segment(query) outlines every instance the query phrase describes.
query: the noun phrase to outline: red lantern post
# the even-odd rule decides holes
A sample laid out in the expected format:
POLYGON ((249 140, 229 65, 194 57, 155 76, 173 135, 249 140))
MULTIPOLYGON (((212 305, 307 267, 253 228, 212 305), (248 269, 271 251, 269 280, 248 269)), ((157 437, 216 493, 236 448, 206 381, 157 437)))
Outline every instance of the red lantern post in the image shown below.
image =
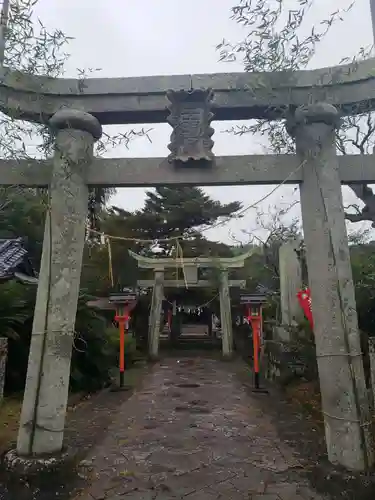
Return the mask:
POLYGON ((127 334, 129 329, 130 312, 135 306, 137 301, 137 297, 135 293, 125 292, 120 292, 115 294, 111 294, 109 299, 116 307, 116 312, 115 319, 118 323, 119 327, 119 382, 120 388, 124 388, 125 357, 125 334, 127 334))
POLYGON ((268 393, 268 391, 260 388, 260 353, 263 321, 262 318, 262 306, 266 299, 265 295, 241 295, 241 302, 247 307, 247 319, 252 328, 253 336, 253 351, 254 385, 254 391, 268 393))
POLYGON ((128 309, 128 304, 121 305, 117 306, 116 314, 115 319, 119 325, 119 343, 120 347, 119 352, 119 360, 120 382, 120 388, 124 385, 125 357, 125 331, 128 332, 128 328, 129 322, 130 317, 128 309))

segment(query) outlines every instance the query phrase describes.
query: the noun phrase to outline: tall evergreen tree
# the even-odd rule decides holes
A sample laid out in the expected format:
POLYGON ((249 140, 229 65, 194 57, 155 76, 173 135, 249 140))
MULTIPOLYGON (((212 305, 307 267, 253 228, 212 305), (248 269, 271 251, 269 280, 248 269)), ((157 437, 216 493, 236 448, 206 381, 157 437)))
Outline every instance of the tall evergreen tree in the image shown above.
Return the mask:
MULTIPOLYGON (((203 251, 202 245, 207 249, 211 244, 211 248, 218 245, 214 242, 207 242, 199 232, 204 228, 212 226, 220 220, 233 218, 242 207, 241 203, 237 201, 225 204, 211 198, 199 187, 159 187, 152 191, 148 191, 144 207, 141 211, 137 212, 133 222, 137 224, 134 228, 144 238, 152 240, 161 240, 181 236, 184 241, 183 245, 187 249, 189 241, 196 242, 197 250, 203 251)), ((169 254, 172 250, 170 242, 160 242, 159 245, 163 250, 165 254, 169 254)))

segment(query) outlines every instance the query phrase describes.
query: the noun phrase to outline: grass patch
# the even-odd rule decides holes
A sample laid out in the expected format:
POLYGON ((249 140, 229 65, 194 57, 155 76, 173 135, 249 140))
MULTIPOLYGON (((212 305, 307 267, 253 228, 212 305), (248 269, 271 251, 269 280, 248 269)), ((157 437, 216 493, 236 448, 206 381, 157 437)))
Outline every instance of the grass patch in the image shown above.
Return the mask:
POLYGON ((134 366, 124 372, 124 380, 125 384, 136 388, 141 378, 144 373, 144 367, 140 366, 134 366))
MULTIPOLYGON (((286 394, 289 399, 303 408, 304 408, 311 417, 314 423, 320 426, 324 426, 324 419, 322 411, 321 398, 318 381, 312 381, 308 382, 301 382, 289 385, 286 390, 286 394)), ((375 424, 375 411, 373 411, 372 418, 373 423, 375 424)))
MULTIPOLYGON (((5 451, 12 447, 16 443, 18 431, 20 415, 22 406, 22 394, 17 396, 12 396, 4 399, 0 404, 0 455, 5 451)), ((75 410, 80 403, 84 401, 84 393, 74 394, 69 397, 68 410, 75 410)))
MULTIPOLYGON (((12 447, 16 443, 19 424, 20 415, 22 404, 22 395, 5 398, 0 404, 0 455, 12 447)), ((124 380, 125 385, 135 389, 138 388, 145 374, 147 366, 141 363, 137 363, 125 371, 124 380)), ((72 415, 82 408, 84 412, 85 406, 90 403, 91 397, 95 395, 79 393, 69 395, 68 409, 67 413, 72 415)))
POLYGON ((17 436, 19 420, 21 410, 22 402, 21 398, 10 397, 4 399, 0 404, 0 454, 9 449, 16 440, 17 436))
POLYGON ((324 423, 321 405, 321 399, 319 385, 316 381, 305 382, 301 382, 292 384, 286 388, 285 392, 289 399, 306 410, 314 423, 319 426, 323 426, 324 423))

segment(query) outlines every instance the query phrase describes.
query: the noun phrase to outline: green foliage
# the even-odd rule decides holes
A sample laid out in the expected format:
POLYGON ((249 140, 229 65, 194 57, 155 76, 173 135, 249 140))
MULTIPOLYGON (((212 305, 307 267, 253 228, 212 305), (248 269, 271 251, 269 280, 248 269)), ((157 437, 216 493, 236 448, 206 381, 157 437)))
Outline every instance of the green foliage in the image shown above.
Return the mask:
POLYGON ((181 316, 179 315, 174 315, 176 316, 172 316, 171 329, 171 335, 172 343, 175 343, 178 339, 181 334, 182 328, 182 323, 181 316))
MULTIPOLYGON (((202 226, 208 227, 220 219, 233 217, 237 211, 241 208, 241 204, 237 202, 223 204, 210 198, 199 188, 183 187, 185 188, 158 188, 153 192, 148 192, 144 208, 134 213, 129 212, 118 207, 113 206, 102 211, 100 215, 100 225, 103 232, 115 237, 111 242, 111 262, 115 288, 130 286, 135 287, 139 274, 136 262, 129 255, 129 250, 139 253, 153 253, 157 240, 179 236, 183 236, 184 240, 180 244, 184 257, 193 256, 232 256, 232 251, 230 247, 222 243, 209 241, 198 232, 202 226), (138 240, 150 240, 150 243, 140 243, 138 240)), ((97 244, 86 248, 83 266, 81 285, 92 294, 103 295, 108 294, 111 288, 109 276, 109 256, 107 244, 97 244)), ((163 255, 176 255, 175 242, 158 242, 163 255)), ((151 278, 152 274, 145 271, 142 277, 146 279, 151 278)), ((176 276, 173 269, 171 279, 176 276)))
MULTIPOLYGON (((89 298, 83 294, 79 298, 76 322, 76 334, 73 348, 71 382, 72 390, 93 390, 108 383, 110 370, 116 362, 116 358, 107 344, 105 337, 106 319, 85 304, 89 298)), ((7 368, 6 387, 7 391, 23 389, 26 373, 36 293, 36 287, 22 285, 15 282, 0 284, 0 335, 10 338, 7 368)), ((2 208, 0 222, 0 237, 25 237, 34 267, 39 268, 44 230, 45 208, 45 194, 31 189, 10 189, 2 188, 0 192, 0 207, 2 208)), ((108 289, 108 284, 105 280, 108 275, 108 256, 103 252, 102 260, 98 259, 97 262, 102 262, 102 267, 91 266, 88 282, 92 284, 92 289, 98 288, 98 283, 104 282, 102 289, 108 289)), ((84 259, 84 269, 90 263, 88 250, 84 259)))
POLYGON ((322 41, 335 23, 342 20, 343 14, 351 8, 350 2, 344 2, 342 8, 331 13, 323 12, 319 21, 315 26, 311 26, 308 14, 312 7, 316 4, 315 0, 290 0, 286 2, 279 0, 240 0, 231 8, 232 14, 231 19, 245 28, 247 32, 244 40, 235 44, 224 40, 216 47, 220 52, 220 59, 224 61, 236 61, 239 57, 244 63, 245 71, 257 72, 262 71, 294 71, 306 67, 311 60, 315 53, 318 43, 322 41))
POLYGON ((108 334, 105 319, 93 309, 88 307, 85 302, 90 298, 86 296, 80 296, 77 313, 75 329, 75 336, 73 348, 70 386, 73 391, 83 390, 94 391, 103 387, 109 383, 111 370, 115 366, 116 360, 116 352, 115 347, 108 334))
POLYGON ((44 231, 44 224, 46 208, 45 195, 33 189, 13 188, 0 188, 0 210, 1 214, 0 221, 0 238, 10 238, 21 237, 25 238, 30 257, 35 267, 38 269, 40 261, 44 231))
MULTIPOLYGON (((84 250, 81 277, 81 287, 89 294, 95 296, 106 297, 111 289, 111 285, 109 271, 108 247, 106 246, 96 244, 91 247, 86 246, 84 250)), ((118 277, 117 258, 113 260, 115 265, 114 272, 115 276, 118 277)))
MULTIPOLYGON (((35 18, 35 7, 39 0, 9 0, 9 12, 2 21, 6 22, 5 37, 4 66, 20 71, 25 74, 41 75, 53 78, 63 75, 65 64, 68 58, 67 47, 72 38, 67 36, 60 28, 49 30, 40 18, 35 18)), ((52 154, 53 144, 49 128, 42 124, 37 124, 20 120, 16 110, 14 115, 10 116, 0 113, 0 157, 10 159, 42 157, 48 157, 52 154)), ((99 224, 98 213, 109 197, 115 190, 111 188, 89 187, 88 220, 90 228, 98 229, 99 224)), ((132 139, 139 137, 147 136, 148 131, 141 129, 111 136, 106 133, 96 145, 96 152, 98 156, 117 146, 122 145, 128 146, 132 139)), ((79 77, 84 87, 85 70, 78 70, 79 77)), ((6 191, 20 192, 19 188, 13 186, 6 191)), ((35 89, 34 98, 38 99, 38 89, 35 89)), ((26 80, 26 84, 30 86, 30 81, 26 80)))
POLYGON ((0 336, 10 338, 18 341, 22 339, 22 333, 26 322, 32 320, 35 298, 35 287, 28 287, 15 282, 8 282, 6 283, 0 284, 0 336))
MULTIPOLYGON (((223 39, 217 46, 220 56, 220 61, 231 62, 241 60, 245 70, 254 74, 264 72, 292 72, 307 68, 313 60, 318 46, 322 43, 333 26, 345 19, 345 15, 356 3, 351 0, 342 1, 342 5, 331 12, 327 1, 327 10, 321 9, 316 0, 289 0, 288 2, 280 0, 237 0, 231 10, 231 19, 243 27, 245 31, 244 39, 238 42, 233 42, 223 39), (311 10, 317 18, 317 23, 311 23, 311 10)), ((365 111, 361 114, 344 117, 340 127, 336 132, 336 145, 339 154, 371 154, 374 148, 375 138, 375 122, 373 113, 365 111)), ((274 121, 256 120, 249 124, 234 127, 229 131, 239 136, 248 133, 267 137, 271 152, 278 154, 295 152, 295 143, 285 127, 284 120, 279 119, 274 121)), ((375 223, 375 195, 371 187, 364 184, 349 184, 350 189, 365 205, 361 207, 356 203, 348 207, 349 211, 345 213, 346 219, 352 222, 369 221, 375 223)), ((354 70, 359 61, 372 57, 373 45, 361 47, 355 57, 346 57, 336 64, 352 64, 354 70)), ((254 91, 257 87, 267 92, 263 78, 259 76, 258 81, 254 79, 254 91)), ((321 78, 333 80, 339 78, 339 74, 332 75, 328 70, 321 78)), ((280 117, 287 119, 291 110, 280 110, 280 117)), ((272 87, 267 90, 272 93, 272 87)))
POLYGON ((5 388, 6 392, 16 392, 23 389, 26 377, 31 332, 35 300, 36 287, 27 286, 14 282, 0 283, 0 336, 8 338, 8 355, 6 369, 5 388))
MULTIPOLYGON (((119 366, 119 330, 116 328, 107 328, 108 321, 94 309, 87 306, 87 301, 92 300, 94 298, 81 293, 78 303, 72 359, 70 386, 72 391, 95 391, 104 387, 110 384, 113 371, 119 366)), ((125 335, 125 366, 130 367, 133 363, 136 356, 136 342, 131 336, 125 335)))
MULTIPOLYGON (((111 249, 113 273, 115 287, 135 287, 138 275, 137 263, 129 254, 129 250, 136 252, 140 251, 142 247, 134 240, 138 237, 138 219, 137 215, 117 207, 109 207, 103 215, 103 219, 101 225, 103 231, 107 234, 120 238, 118 240, 112 239, 110 243, 111 249), (122 238, 128 238, 128 240, 120 239, 122 238)), ((104 250, 105 273, 108 277, 109 261, 108 245, 104 250)))
MULTIPOLYGON (((137 212, 132 220, 133 228, 137 230, 140 237, 152 240, 159 240, 181 236, 190 243, 183 241, 184 249, 184 254, 188 255, 188 250, 193 254, 203 255, 201 250, 211 248, 218 244, 206 241, 198 231, 203 227, 209 227, 222 218, 232 218, 241 208, 241 204, 237 202, 224 204, 210 198, 201 188, 184 186, 186 187, 159 187, 152 191, 148 191, 144 207, 141 211, 137 212), (194 244, 196 247, 194 252, 194 244)), ((164 254, 171 255, 171 243, 161 243, 164 254)))
MULTIPOLYGON (((131 367, 135 360, 138 356, 136 342, 135 338, 128 333, 125 337, 125 345, 124 349, 125 359, 125 368, 131 367)), ((114 353, 115 362, 112 366, 116 367, 116 370, 119 366, 119 344, 120 340, 119 335, 119 329, 112 327, 107 329, 105 334, 108 341, 109 345, 114 353)))
MULTIPOLYGON (((244 70, 254 73, 262 72, 293 71, 306 68, 315 54, 318 44, 322 42, 334 24, 341 21, 351 6, 349 0, 345 2, 341 9, 337 9, 333 12, 327 11, 319 12, 320 20, 314 25, 310 26, 309 12, 316 4, 316 0, 291 0, 287 2, 280 0, 238 0, 231 10, 232 14, 231 19, 242 26, 245 30, 244 39, 238 42, 231 42, 224 39, 217 46, 220 56, 220 60, 225 62, 242 61, 244 66, 244 70)), ((240 136, 246 133, 257 134, 268 137, 272 153, 294 153, 294 142, 287 132, 282 120, 275 121, 255 120, 252 124, 233 127, 230 131, 240 136)), ((261 77, 254 87, 260 87, 267 92, 261 77)), ((287 109, 284 117, 287 118, 287 109)), ((271 88, 267 90, 272 92, 271 88)))
MULTIPOLYGON (((69 39, 61 30, 57 29, 50 31, 44 26, 40 18, 35 24, 32 19, 34 7, 38 0, 10 0, 10 7, 7 28, 5 32, 5 43, 4 66, 26 73, 54 77, 61 75, 67 55, 64 49, 69 39)), ((7 116, 0 113, 0 157, 13 159, 29 157, 29 150, 26 144, 30 143, 30 139, 38 141, 36 148, 37 152, 44 154, 50 151, 50 142, 47 127, 29 122, 18 120, 18 116, 7 116)))
MULTIPOLYGON (((87 303, 92 297, 81 294, 78 303, 73 347, 70 384, 73 391, 93 391, 102 387, 109 383, 111 371, 117 364, 118 350, 108 335, 106 319, 93 309, 88 307, 87 303)), ((7 392, 23 390, 26 375, 28 354, 30 346, 33 313, 35 301, 36 287, 28 287, 12 282, 0 285, 0 318, 1 324, 0 335, 9 337, 9 352, 7 365, 6 384, 7 392)), ((133 350, 131 346, 127 356, 133 356, 133 350)))
POLYGON ((375 335, 375 245, 373 241, 369 243, 353 246, 351 248, 351 258, 355 288, 357 306, 357 310, 360 329, 373 336, 375 335))

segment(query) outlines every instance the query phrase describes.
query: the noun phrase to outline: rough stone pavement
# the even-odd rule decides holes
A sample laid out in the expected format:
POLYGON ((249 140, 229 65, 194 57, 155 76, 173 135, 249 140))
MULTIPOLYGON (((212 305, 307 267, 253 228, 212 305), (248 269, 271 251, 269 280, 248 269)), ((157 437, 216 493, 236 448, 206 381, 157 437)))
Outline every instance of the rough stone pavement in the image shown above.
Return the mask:
POLYGON ((83 464, 82 474, 88 478, 89 484, 76 498, 87 500, 118 500, 122 499, 141 500, 183 498, 190 500, 232 499, 273 500, 323 500, 320 496, 312 490, 301 472, 302 464, 296 451, 280 440, 270 418, 261 409, 258 398, 263 396, 253 395, 239 382, 230 365, 218 360, 197 358, 179 360, 169 359, 157 365, 147 377, 142 389, 121 405, 100 445, 94 448, 83 464))

